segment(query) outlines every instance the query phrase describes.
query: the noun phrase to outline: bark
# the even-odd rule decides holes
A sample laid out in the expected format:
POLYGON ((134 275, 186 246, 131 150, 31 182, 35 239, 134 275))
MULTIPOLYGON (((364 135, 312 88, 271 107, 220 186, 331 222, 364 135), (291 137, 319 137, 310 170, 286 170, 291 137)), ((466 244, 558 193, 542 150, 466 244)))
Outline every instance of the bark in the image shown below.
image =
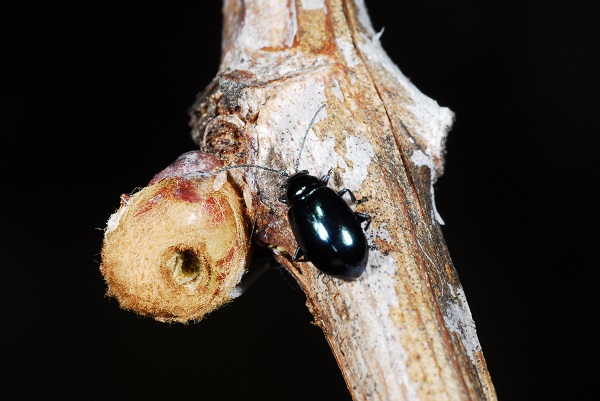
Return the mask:
POLYGON ((320 177, 333 167, 332 187, 349 189, 370 201, 359 204, 356 210, 374 217, 367 236, 371 247, 368 269, 357 281, 349 282, 325 276, 309 264, 292 262, 296 243, 288 225, 285 206, 277 201, 282 178, 260 169, 229 170, 253 197, 249 214, 254 223, 254 240, 273 252, 278 262, 285 266, 303 288, 315 323, 321 327, 341 369, 354 400, 492 400, 496 397, 464 293, 443 239, 433 197, 433 184, 443 171, 444 139, 452 124, 453 113, 422 94, 385 54, 371 25, 364 2, 360 0, 249 1, 225 0, 221 67, 216 77, 191 108, 193 135, 202 150, 218 155, 225 164, 253 163, 291 173, 306 127, 321 103, 328 105, 318 116, 301 155, 300 168, 320 177))

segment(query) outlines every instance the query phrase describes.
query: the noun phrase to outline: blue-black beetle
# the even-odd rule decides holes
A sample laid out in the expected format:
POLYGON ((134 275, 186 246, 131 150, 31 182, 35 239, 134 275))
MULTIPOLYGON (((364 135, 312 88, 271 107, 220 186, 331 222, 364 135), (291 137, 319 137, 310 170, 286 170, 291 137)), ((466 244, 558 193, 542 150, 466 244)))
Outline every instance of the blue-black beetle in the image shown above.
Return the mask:
POLYGON ((283 186, 284 194, 279 200, 289 206, 288 219, 298 245, 293 256, 294 261, 310 262, 321 271, 334 277, 346 280, 354 280, 364 272, 368 259, 368 245, 365 234, 371 222, 371 217, 367 214, 354 212, 342 197, 347 192, 353 203, 358 204, 368 199, 357 200, 352 192, 346 188, 337 192, 327 186, 332 169, 321 179, 309 174, 307 170, 298 171, 300 157, 307 136, 318 114, 326 105, 322 105, 317 111, 310 122, 303 139, 295 165, 295 172, 292 176, 284 172, 255 164, 245 164, 223 167, 214 173, 236 168, 252 167, 276 173, 287 178, 283 186), (361 224, 366 222, 364 229, 361 224))
POLYGON ((289 177, 284 184, 285 194, 280 200, 288 205, 288 219, 298 245, 293 257, 295 261, 309 261, 321 271, 334 277, 349 280, 357 279, 364 271, 368 260, 368 246, 364 231, 369 227, 371 219, 369 215, 353 211, 342 197, 343 193, 348 193, 354 203, 359 203, 367 199, 357 201, 352 192, 346 189, 337 192, 326 186, 331 174, 331 169, 326 176, 321 179, 311 175, 306 171, 300 171, 289 177), (367 223, 364 230, 361 225, 362 221, 367 223))

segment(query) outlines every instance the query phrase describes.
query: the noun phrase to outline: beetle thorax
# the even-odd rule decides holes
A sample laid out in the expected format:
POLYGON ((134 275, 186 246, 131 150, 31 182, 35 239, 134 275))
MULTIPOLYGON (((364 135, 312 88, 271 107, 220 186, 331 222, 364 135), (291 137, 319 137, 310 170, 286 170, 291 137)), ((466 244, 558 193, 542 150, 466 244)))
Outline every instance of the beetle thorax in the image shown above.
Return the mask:
POLYGON ((310 175, 305 171, 300 171, 289 177, 286 181, 284 185, 286 192, 286 198, 288 205, 290 205, 300 200, 304 199, 316 189, 323 186, 323 184, 317 177, 310 175))

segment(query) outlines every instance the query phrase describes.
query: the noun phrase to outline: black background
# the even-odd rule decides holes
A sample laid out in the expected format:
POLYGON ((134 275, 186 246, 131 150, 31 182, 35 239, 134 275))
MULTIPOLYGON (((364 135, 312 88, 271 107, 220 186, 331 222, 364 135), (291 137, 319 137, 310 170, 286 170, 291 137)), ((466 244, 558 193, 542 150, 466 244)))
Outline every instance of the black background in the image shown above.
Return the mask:
MULTIPOLYGON (((195 325, 166 325, 120 310, 116 302, 103 297, 105 287, 98 269, 103 230, 109 215, 117 209, 120 195, 143 186, 181 153, 195 148, 189 134, 187 109, 217 72, 220 54, 221 3, 217 1, 139 2, 55 2, 44 5, 22 2, 3 2, 0 11, 2 54, 2 100, 3 230, 0 290, 1 354, 0 398, 8 400, 30 399, 33 393, 45 393, 65 399, 177 399, 346 400, 350 397, 321 331, 312 324, 301 293, 281 271, 271 271, 238 300, 195 325)), ((599 220, 596 200, 598 131, 599 7, 596 1, 515 1, 494 5, 477 1, 447 2, 441 1, 393 2, 366 0, 375 30, 385 27, 381 42, 392 59, 421 91, 456 112, 456 121, 447 141, 446 174, 435 184, 437 208, 447 224, 442 228, 472 311, 493 383, 501 400, 558 400, 590 398, 597 374, 597 292, 598 274, 596 226, 599 220)))

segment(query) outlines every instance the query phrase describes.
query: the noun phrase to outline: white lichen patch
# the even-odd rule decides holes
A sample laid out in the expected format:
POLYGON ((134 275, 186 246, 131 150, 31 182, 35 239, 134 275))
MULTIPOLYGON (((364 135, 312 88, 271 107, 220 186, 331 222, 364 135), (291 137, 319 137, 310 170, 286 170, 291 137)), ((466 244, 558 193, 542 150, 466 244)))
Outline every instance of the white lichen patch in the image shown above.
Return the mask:
POLYGON ((238 48, 248 50, 255 50, 288 47, 292 45, 295 36, 297 32, 297 18, 295 10, 294 0, 290 6, 285 2, 270 0, 267 5, 253 2, 246 3, 245 21, 241 26, 241 30, 237 37, 238 41, 238 48))
POLYGON ((272 161, 269 151, 274 149, 278 152, 288 153, 281 156, 281 159, 293 162, 284 170, 288 173, 293 173, 295 161, 300 153, 300 160, 299 169, 305 169, 316 175, 320 174, 322 165, 330 160, 333 153, 333 143, 322 144, 315 134, 319 123, 327 118, 328 114, 327 107, 321 110, 315 118, 315 113, 326 102, 324 82, 319 78, 313 79, 309 77, 291 84, 286 89, 279 92, 277 97, 261 108, 254 135, 261 140, 258 146, 258 164, 273 168, 272 161), (314 116, 315 119, 302 148, 302 144, 309 125, 314 116))
MULTIPOLYGON (((382 277, 393 277, 398 269, 394 259, 384 256, 379 250, 372 250, 369 255, 369 263, 365 272, 357 282, 344 282, 345 290, 338 293, 344 296, 344 305, 360 305, 361 310, 348 309, 348 320, 352 326, 353 337, 351 341, 358 341, 369 344, 369 352, 373 354, 368 358, 359 358, 358 362, 363 365, 361 372, 375 372, 380 365, 389 368, 383 373, 389 394, 406 394, 408 399, 417 399, 419 384, 410 379, 409 372, 406 368, 409 362, 409 356, 396 337, 399 329, 390 317, 392 311, 401 308, 400 302, 394 285, 394 280, 382 277), (377 366, 364 366, 376 362, 377 366), (368 330, 373 327, 378 327, 378 330, 368 330), (376 294, 376 302, 372 297, 376 294)), ((377 388, 364 390, 364 393, 370 393, 377 394, 377 388)), ((363 345, 357 345, 354 349, 361 349, 363 345)), ((368 385, 370 381, 364 383, 368 385)))
POLYGON ((376 237, 388 243, 388 244, 392 244, 393 242, 391 235, 388 229, 387 230, 388 223, 384 221, 385 222, 381 222, 374 234, 376 237))
POLYGON ((460 335, 462 342, 473 365, 477 365, 475 354, 482 351, 477 335, 475 324, 463 290, 460 286, 455 294, 453 287, 448 286, 453 295, 449 298, 457 302, 447 303, 443 314, 446 327, 450 330, 460 335))
POLYGON ((352 165, 352 169, 346 169, 342 175, 345 184, 347 188, 353 191, 359 189, 362 183, 366 179, 368 172, 368 168, 374 155, 374 151, 370 143, 359 136, 347 134, 346 137, 346 159, 350 161, 352 165))
POLYGON ((305 10, 321 10, 326 13, 328 11, 325 7, 325 1, 323 0, 300 0, 301 7, 305 10))
POLYGON ((353 43, 343 38, 337 38, 336 43, 342 54, 349 68, 350 67, 354 67, 358 65, 360 61, 356 53, 353 43))
MULTIPOLYGON (((422 151, 417 149, 412 154, 410 159, 412 163, 418 167, 425 166, 429 167, 430 170, 433 170, 434 167, 433 162, 431 156, 427 155, 422 151)), ((429 152, 429 149, 426 150, 429 152)))
POLYGON ((298 28, 297 17, 296 9, 294 0, 291 1, 290 9, 291 13, 289 14, 286 22, 287 32, 287 36, 284 43, 285 47, 290 47, 294 44, 294 39, 296 36, 298 28))
POLYGON ((322 133, 318 136, 311 130, 307 138, 305 146, 306 150, 300 160, 300 169, 309 169, 312 174, 320 176, 326 174, 330 168, 347 168, 345 161, 335 151, 336 139, 332 133, 322 133))
POLYGON ((306 140, 305 147, 300 159, 299 170, 306 169, 312 174, 319 176, 323 176, 332 168, 338 172, 342 179, 344 187, 352 191, 359 190, 363 182, 367 178, 368 172, 368 168, 374 155, 374 152, 370 143, 359 136, 355 136, 343 131, 342 134, 346 139, 346 153, 343 155, 336 153, 337 138, 330 132, 317 134, 311 129, 306 140))
MULTIPOLYGON (((372 145, 364 138, 363 132, 369 128, 361 125, 353 127, 356 132, 347 132, 335 133, 324 129, 320 123, 329 119, 325 84, 319 74, 309 75, 301 81, 292 82, 274 98, 261 108, 258 121, 254 128, 253 136, 257 139, 258 158, 255 163, 270 168, 280 168, 273 164, 272 151, 282 153, 281 159, 291 161, 283 170, 289 174, 293 173, 297 159, 299 170, 308 170, 310 174, 321 177, 333 168, 343 182, 343 187, 356 192, 367 177, 370 164, 374 156, 372 145), (321 105, 326 106, 315 116, 321 105), (309 124, 314 117, 313 125, 309 129, 309 124), (340 144, 345 145, 345 151, 340 144)), ((334 86, 334 91, 340 89, 334 86)))

